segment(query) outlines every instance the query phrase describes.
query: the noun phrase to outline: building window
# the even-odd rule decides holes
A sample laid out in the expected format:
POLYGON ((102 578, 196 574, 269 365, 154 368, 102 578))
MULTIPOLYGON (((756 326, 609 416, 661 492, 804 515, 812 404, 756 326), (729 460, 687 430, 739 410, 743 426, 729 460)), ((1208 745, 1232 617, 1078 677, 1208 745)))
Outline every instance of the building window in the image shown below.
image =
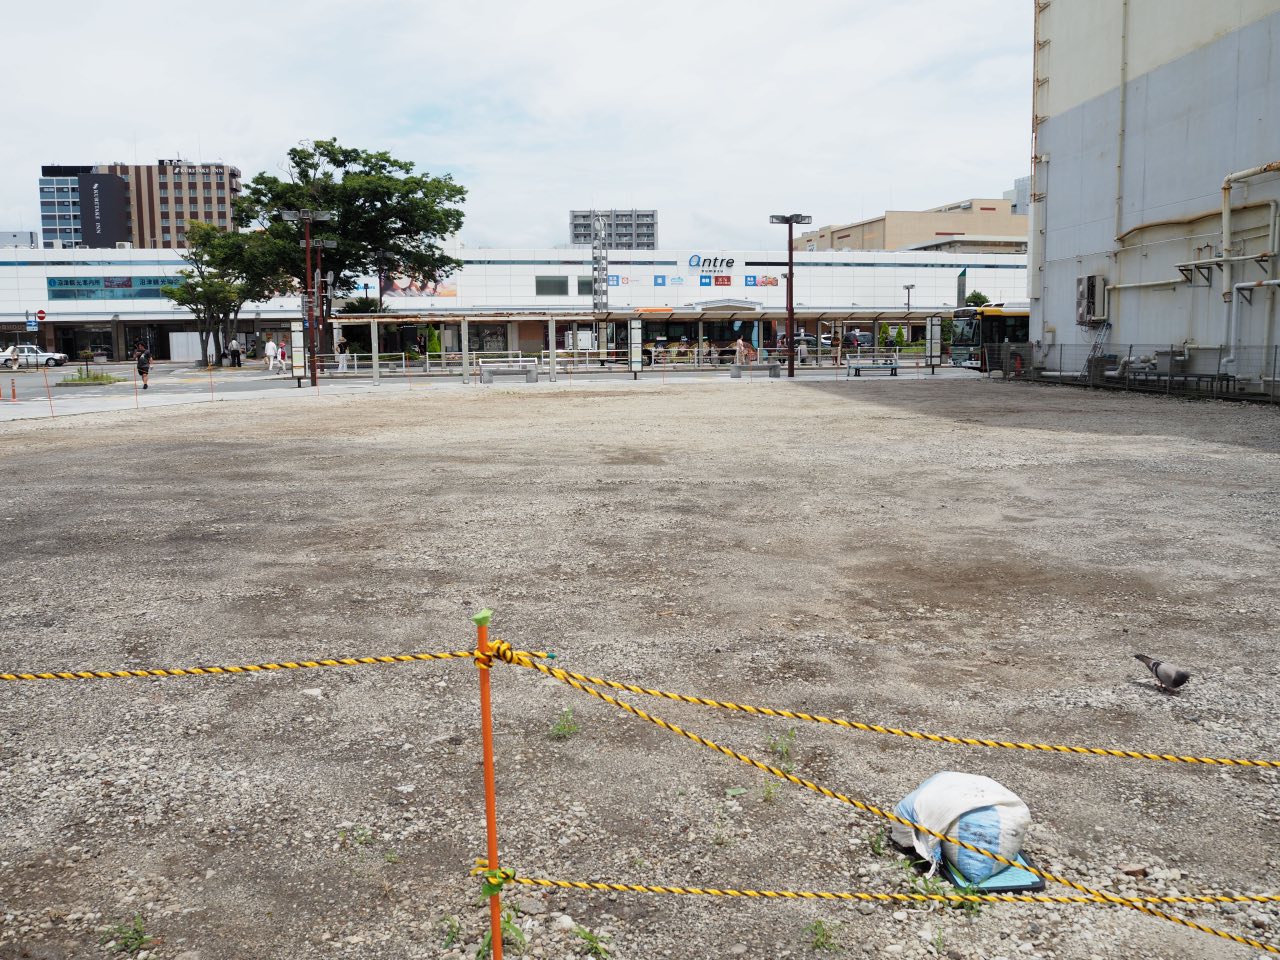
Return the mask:
POLYGON ((568 296, 568 276, 536 276, 535 281, 535 295, 540 296, 568 296))
POLYGON ((593 280, 591 276, 577 276, 577 291, 578 295, 590 296, 593 292, 593 280))

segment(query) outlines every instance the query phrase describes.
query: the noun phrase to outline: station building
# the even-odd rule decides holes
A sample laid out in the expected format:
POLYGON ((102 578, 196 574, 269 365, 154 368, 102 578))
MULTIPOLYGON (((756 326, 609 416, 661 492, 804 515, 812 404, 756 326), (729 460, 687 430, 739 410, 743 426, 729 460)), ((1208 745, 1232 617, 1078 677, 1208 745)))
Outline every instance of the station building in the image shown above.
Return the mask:
MULTIPOLYGON (((0 249, 0 343, 31 342, 75 356, 86 349, 121 359, 138 339, 148 342, 159 359, 176 357, 171 336, 196 330, 190 314, 163 297, 162 287, 177 280, 184 263, 176 250, 0 249)), ((437 320, 445 334, 444 349, 460 349, 458 317, 470 314, 469 350, 540 350, 546 348, 547 316, 591 314, 593 302, 591 252, 573 248, 502 249, 457 247, 450 251, 463 266, 442 283, 422 285, 397 277, 382 278, 383 312, 406 315, 402 330, 388 324, 389 350, 412 340, 417 326, 437 320)), ((875 322, 895 322, 922 329, 928 315, 950 311, 964 291, 980 290, 994 301, 1026 299, 1025 255, 912 252, 827 251, 795 254, 795 308, 800 315, 866 318, 868 330, 875 322)), ((610 252, 607 274, 611 324, 630 311, 733 312, 738 331, 757 344, 775 331, 749 320, 754 312, 774 314, 785 309, 787 258, 783 251, 705 249, 610 252)), ((244 307, 240 332, 250 337, 284 329, 301 315, 298 297, 288 296, 244 307)), ((352 337, 360 337, 358 325, 351 324, 352 337)))

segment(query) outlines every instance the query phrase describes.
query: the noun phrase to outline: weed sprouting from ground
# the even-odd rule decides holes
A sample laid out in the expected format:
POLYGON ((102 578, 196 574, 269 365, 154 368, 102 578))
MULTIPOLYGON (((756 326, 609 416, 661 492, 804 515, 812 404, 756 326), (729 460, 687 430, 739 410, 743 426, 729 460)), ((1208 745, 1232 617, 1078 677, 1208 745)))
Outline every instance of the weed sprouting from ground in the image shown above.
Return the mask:
POLYGON ((119 923, 109 928, 99 941, 100 944, 114 943, 115 952, 133 955, 156 943, 155 939, 146 934, 142 914, 135 914, 132 921, 119 923))
POLYGON ((562 741, 570 739, 580 731, 580 725, 575 721, 572 708, 565 708, 553 724, 549 732, 550 739, 557 741, 562 741))

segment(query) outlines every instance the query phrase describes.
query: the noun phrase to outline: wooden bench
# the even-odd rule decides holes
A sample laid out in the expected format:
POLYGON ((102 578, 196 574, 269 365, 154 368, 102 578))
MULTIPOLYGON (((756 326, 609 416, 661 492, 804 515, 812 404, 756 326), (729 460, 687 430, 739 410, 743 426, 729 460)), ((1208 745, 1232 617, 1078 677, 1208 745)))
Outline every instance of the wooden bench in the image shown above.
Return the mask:
POLYGON ((899 364, 896 359, 884 361, 870 360, 860 360, 846 359, 847 378, 850 374, 855 377, 860 377, 863 369, 872 372, 886 372, 891 376, 897 377, 899 364))
POLYGON ((781 365, 775 361, 770 363, 754 364, 733 364, 731 368, 730 377, 734 379, 740 379, 744 371, 766 372, 770 378, 781 378, 781 365))
POLYGON ((532 365, 513 367, 496 367, 488 365, 482 365, 480 371, 480 383, 485 384, 492 384, 495 376, 502 376, 523 377, 526 383, 538 383, 538 369, 532 365))

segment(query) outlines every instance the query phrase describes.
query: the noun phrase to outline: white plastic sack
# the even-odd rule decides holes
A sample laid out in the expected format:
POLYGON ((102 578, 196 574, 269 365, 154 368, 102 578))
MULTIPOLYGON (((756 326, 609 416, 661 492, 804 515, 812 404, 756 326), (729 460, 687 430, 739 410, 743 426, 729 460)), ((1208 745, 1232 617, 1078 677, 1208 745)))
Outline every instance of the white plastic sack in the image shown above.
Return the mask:
MULTIPOLYGON (((997 782, 987 777, 956 772, 941 772, 931 777, 900 801, 894 810, 898 816, 1014 860, 1020 852, 1031 821, 1028 807, 1019 797, 997 782)), ((891 831, 894 841, 903 846, 911 846, 936 869, 943 855, 971 883, 978 884, 1006 868, 1000 863, 907 827, 895 823, 891 831)))

